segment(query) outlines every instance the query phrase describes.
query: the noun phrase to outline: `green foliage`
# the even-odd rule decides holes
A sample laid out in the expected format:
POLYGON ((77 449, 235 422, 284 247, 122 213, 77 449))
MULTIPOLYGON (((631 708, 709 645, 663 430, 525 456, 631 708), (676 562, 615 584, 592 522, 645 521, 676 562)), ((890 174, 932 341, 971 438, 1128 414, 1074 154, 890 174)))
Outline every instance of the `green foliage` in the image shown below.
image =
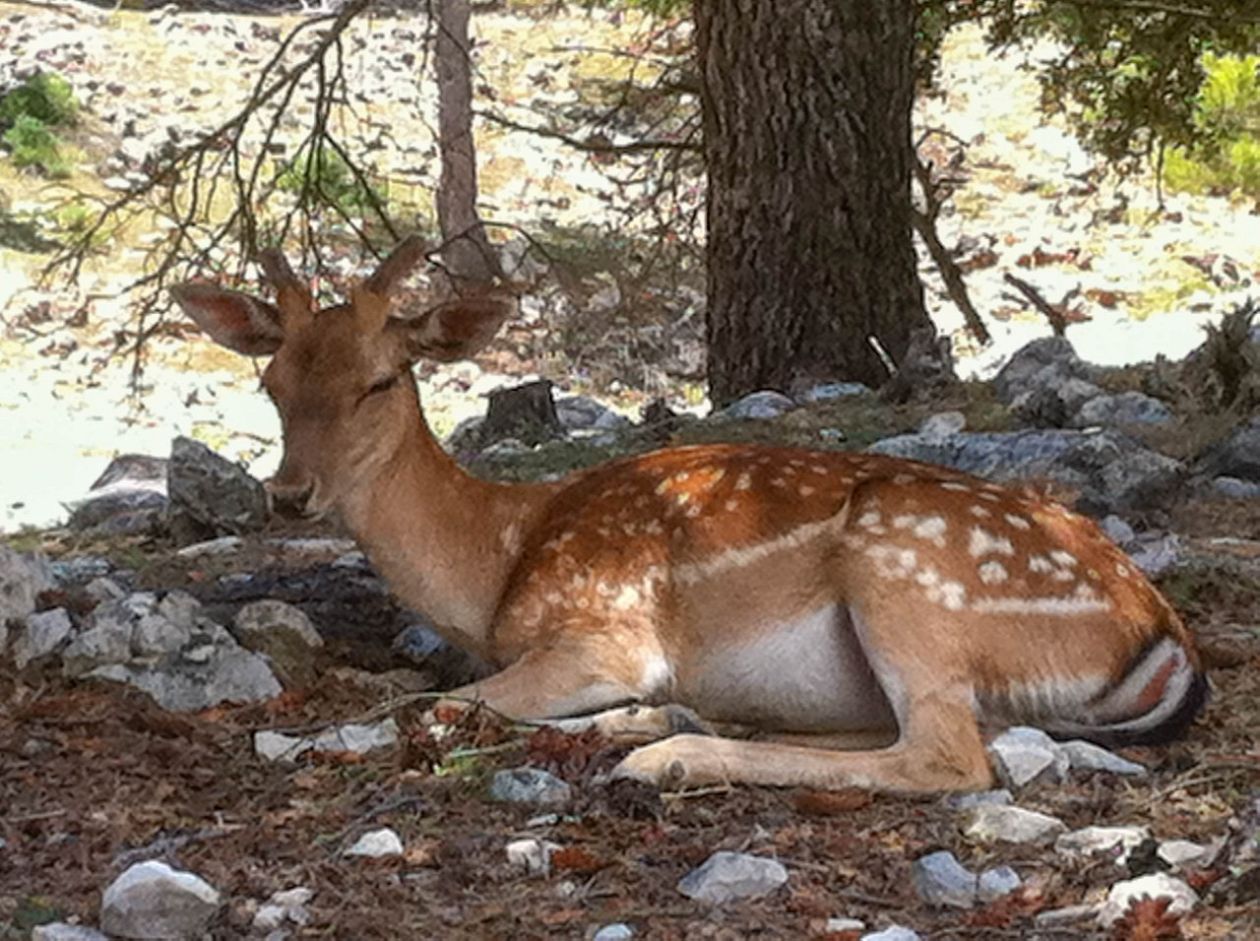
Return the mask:
POLYGON ((70 175, 70 164, 62 152, 56 134, 39 119, 28 115, 21 115, 0 139, 11 150, 11 158, 17 168, 37 167, 47 176, 54 178, 63 178, 70 175))
MULTIPOLYGON (((1061 53, 1042 70, 1043 105, 1048 112, 1063 111, 1082 139, 1122 171, 1133 169, 1165 147, 1191 149, 1200 144, 1207 131, 1199 119, 1205 108, 1233 116, 1234 110, 1207 104, 1217 96, 1235 101, 1250 80, 1239 70, 1222 68, 1219 78, 1209 78, 1210 57, 1246 56, 1260 45, 1260 25, 1255 0, 1182 0, 1177 5, 1133 2, 1095 3, 1090 0, 917 0, 921 19, 919 60, 929 68, 937 57, 940 39, 952 24, 974 21, 985 22, 992 47, 1048 38, 1060 43, 1061 53)), ((1244 146, 1233 158, 1246 164, 1253 157, 1250 149, 1244 146)))
POLYGON ((0 125, 11 126, 24 116, 34 118, 48 126, 60 126, 73 124, 77 118, 78 106, 69 83, 56 73, 41 73, 36 74, 0 98, 0 125))
POLYGON ((340 154, 328 148, 318 147, 313 150, 306 148, 299 152, 295 158, 284 165, 277 177, 276 184, 281 190, 295 194, 307 205, 323 205, 349 216, 359 214, 372 207, 374 202, 383 204, 385 200, 376 190, 359 177, 340 154))
POLYGON ((1209 53, 1203 57, 1206 79, 1198 95, 1195 120, 1200 136, 1195 146, 1171 151, 1167 156, 1165 167, 1166 179, 1171 187, 1194 192, 1239 190, 1251 196, 1260 196, 1260 55, 1226 56, 1209 53))

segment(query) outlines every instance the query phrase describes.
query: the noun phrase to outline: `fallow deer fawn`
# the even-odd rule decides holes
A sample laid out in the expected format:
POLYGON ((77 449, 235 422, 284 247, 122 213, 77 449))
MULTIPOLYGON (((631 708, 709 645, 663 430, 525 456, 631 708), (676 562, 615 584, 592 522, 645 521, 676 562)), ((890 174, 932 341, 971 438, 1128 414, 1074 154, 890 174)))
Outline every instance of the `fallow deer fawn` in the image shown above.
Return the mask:
POLYGON ((594 714, 598 727, 669 736, 686 706, 708 722, 749 727, 760 737, 748 740, 679 733, 633 750, 617 773, 671 786, 731 782, 832 788, 852 785, 904 792, 982 788, 992 781, 981 729, 1022 722, 1107 743, 1160 741, 1185 729, 1201 707, 1208 689, 1189 635, 1167 602, 1091 522, 1053 503, 946 469, 872 455, 738 445, 679 447, 606 463, 553 483, 509 486, 471 478, 443 451, 426 425, 409 366, 421 356, 445 362, 467 356, 493 335, 513 305, 501 296, 449 302, 407 322, 388 317, 388 294, 424 253, 420 241, 408 239, 341 305, 318 311, 307 289, 277 253, 260 259, 278 294, 277 303, 195 282, 173 289, 178 303, 219 344, 250 356, 272 355, 262 379, 283 420, 284 456, 271 493, 311 516, 336 509, 401 600, 431 617, 448 638, 501 668, 485 681, 451 693, 523 720, 594 714))

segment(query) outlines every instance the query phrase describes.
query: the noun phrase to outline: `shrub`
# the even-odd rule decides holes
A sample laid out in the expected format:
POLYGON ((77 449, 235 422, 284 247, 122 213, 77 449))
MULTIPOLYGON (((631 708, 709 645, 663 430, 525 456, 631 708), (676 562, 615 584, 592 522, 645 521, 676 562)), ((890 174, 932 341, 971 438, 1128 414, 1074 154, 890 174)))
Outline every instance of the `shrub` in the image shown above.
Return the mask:
POLYGON ((1260 55, 1242 56, 1224 56, 1207 53, 1202 60, 1206 75, 1196 102, 1195 123, 1201 134, 1200 142, 1190 149, 1176 149, 1168 153, 1165 166, 1167 181, 1172 188, 1196 192, 1241 190, 1252 196, 1260 196, 1260 55))
POLYGON ((18 117, 2 138, 4 144, 10 148, 12 161, 19 168, 33 166, 38 168, 46 175, 53 178, 64 178, 70 174, 70 165, 61 151, 60 144, 54 132, 43 121, 29 115, 23 115, 18 117))
POLYGON ((74 124, 77 116, 78 105, 70 85, 65 79, 54 73, 37 73, 0 98, 0 124, 8 126, 15 125, 21 117, 34 118, 50 127, 74 124))
POLYGON ((372 207, 374 200, 384 205, 384 199, 376 190, 363 182, 337 152, 326 148, 320 148, 312 152, 306 148, 284 165, 277 177, 276 184, 281 190, 298 195, 301 200, 310 204, 322 204, 348 215, 359 213, 372 207))

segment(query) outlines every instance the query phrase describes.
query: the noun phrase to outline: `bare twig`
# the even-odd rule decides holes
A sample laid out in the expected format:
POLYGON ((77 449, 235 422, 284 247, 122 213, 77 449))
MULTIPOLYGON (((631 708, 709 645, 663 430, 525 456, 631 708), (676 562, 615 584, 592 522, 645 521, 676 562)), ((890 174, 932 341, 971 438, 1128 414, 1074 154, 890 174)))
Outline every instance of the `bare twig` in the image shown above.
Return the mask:
MULTIPOLYGON (((1062 306, 1056 306, 1049 303, 1032 285, 1008 272, 1004 274, 1004 280, 1013 286, 1039 311, 1045 315, 1051 326, 1055 336, 1065 336, 1068 323, 1062 306)), ((1070 292, 1065 298, 1064 303, 1069 300, 1074 292, 1070 292)))

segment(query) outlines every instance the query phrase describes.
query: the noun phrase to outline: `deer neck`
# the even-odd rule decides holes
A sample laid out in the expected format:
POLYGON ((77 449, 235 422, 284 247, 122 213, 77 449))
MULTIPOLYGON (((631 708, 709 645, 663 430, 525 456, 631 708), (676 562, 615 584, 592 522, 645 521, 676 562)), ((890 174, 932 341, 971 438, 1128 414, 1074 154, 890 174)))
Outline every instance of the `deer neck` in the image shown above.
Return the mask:
POLYGON ((375 567, 401 602, 430 618, 447 639, 493 663, 497 660, 490 636, 493 617, 527 535, 555 489, 554 485, 496 484, 471 477, 442 448, 428 428, 417 395, 415 419, 396 449, 368 472, 358 476, 356 486, 339 502, 343 519, 375 567))

